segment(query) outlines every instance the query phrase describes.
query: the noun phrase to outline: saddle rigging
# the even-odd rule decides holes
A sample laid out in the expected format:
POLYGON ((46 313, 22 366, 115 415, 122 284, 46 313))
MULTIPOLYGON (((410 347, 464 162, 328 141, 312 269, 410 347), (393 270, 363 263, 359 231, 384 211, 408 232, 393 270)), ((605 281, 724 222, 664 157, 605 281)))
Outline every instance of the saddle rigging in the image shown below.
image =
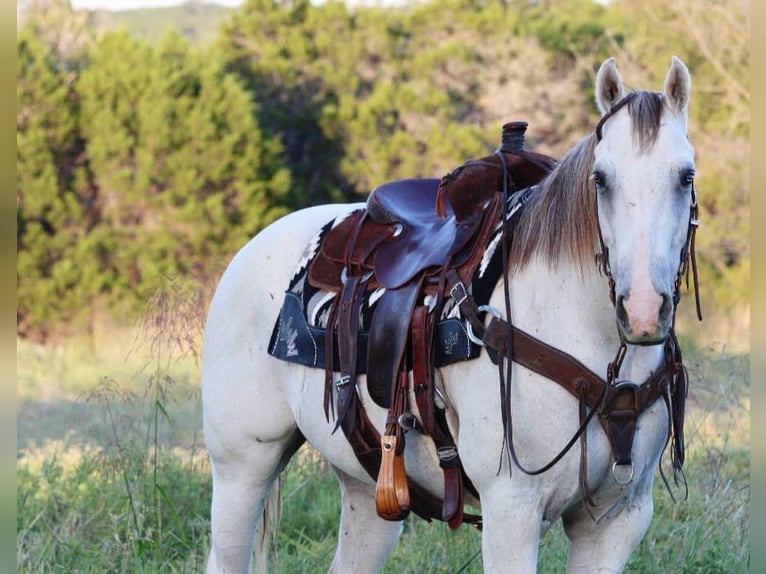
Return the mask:
POLYGON ((341 428, 368 472, 377 481, 376 502, 378 513, 389 520, 402 520, 412 510, 426 518, 440 518, 456 529, 462 522, 479 523, 479 517, 463 514, 463 487, 476 494, 464 472, 442 408, 437 405, 433 345, 435 325, 446 297, 467 296, 467 287, 479 265, 490 237, 504 219, 508 194, 537 184, 555 167, 554 158, 524 150, 525 121, 504 124, 502 145, 490 156, 467 162, 441 179, 410 179, 386 183, 371 192, 365 209, 354 214, 329 231, 322 243, 322 248, 309 269, 308 280, 315 287, 338 292, 325 333, 325 413, 328 418, 335 406, 336 429, 341 428), (407 478, 403 458, 406 430, 417 429, 433 438, 444 475, 445 494, 443 502, 422 496, 421 489, 407 478), (369 395, 379 405, 390 410, 384 433, 379 439, 356 394, 358 328, 361 296, 375 289, 383 290, 372 317, 367 350, 367 383, 369 395), (411 372, 419 419, 412 414, 408 399, 411 372), (333 357, 337 341, 340 378, 333 380, 333 357), (375 451, 377 464, 370 462, 370 450, 375 451))

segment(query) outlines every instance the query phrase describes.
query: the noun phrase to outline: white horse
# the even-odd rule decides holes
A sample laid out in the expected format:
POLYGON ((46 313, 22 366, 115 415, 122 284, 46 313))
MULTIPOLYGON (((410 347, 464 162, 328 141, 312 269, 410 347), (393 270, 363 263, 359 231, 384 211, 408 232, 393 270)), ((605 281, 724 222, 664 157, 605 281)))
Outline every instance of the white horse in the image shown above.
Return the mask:
MULTIPOLYGON (((511 306, 514 325, 570 355, 603 378, 621 343, 627 344, 619 378, 642 383, 662 365, 666 338, 672 330, 680 263, 686 250, 693 198, 694 150, 687 137, 687 112, 691 83, 687 67, 674 56, 662 92, 636 91, 627 105, 621 105, 626 92, 612 57, 603 63, 597 74, 595 97, 603 122, 567 154, 534 195, 518 226, 511 256, 511 306), (614 305, 604 269, 613 280, 614 305), (602 266, 593 262, 601 252, 602 266)), ((328 570, 340 573, 379 572, 402 530, 402 522, 381 520, 375 512, 375 483, 363 470, 342 433, 332 433, 334 423, 323 414, 324 371, 277 360, 267 353, 272 326, 279 315, 285 289, 308 243, 326 222, 363 206, 338 204, 307 208, 283 217, 259 233, 235 256, 223 276, 212 301, 204 337, 202 381, 205 438, 213 469, 212 542, 207 568, 210 573, 247 571, 267 498, 281 471, 305 439, 330 463, 343 491, 337 551, 328 570)), ((573 448, 545 473, 526 475, 504 451, 497 369, 483 352, 479 358, 440 368, 449 422, 466 472, 481 497, 466 499, 482 511, 482 563, 485 572, 536 572, 539 541, 551 524, 561 518, 570 543, 567 572, 620 572, 647 531, 653 512, 652 489, 655 471, 669 435, 669 414, 666 402, 659 399, 641 413, 632 447, 631 476, 617 476, 608 436, 595 418, 587 425, 587 480, 595 506, 587 506, 578 479, 581 455, 573 448)), ((528 469, 542 466, 558 454, 579 428, 578 401, 558 384, 514 363, 512 380, 514 444, 519 463, 528 469)), ((432 441, 409 432, 405 456, 408 475, 438 497, 443 493, 442 475, 432 441)), ((388 413, 371 401, 362 375, 357 390, 373 424, 381 431, 388 413)), ((489 301, 496 309, 504 309, 502 281, 489 301)))

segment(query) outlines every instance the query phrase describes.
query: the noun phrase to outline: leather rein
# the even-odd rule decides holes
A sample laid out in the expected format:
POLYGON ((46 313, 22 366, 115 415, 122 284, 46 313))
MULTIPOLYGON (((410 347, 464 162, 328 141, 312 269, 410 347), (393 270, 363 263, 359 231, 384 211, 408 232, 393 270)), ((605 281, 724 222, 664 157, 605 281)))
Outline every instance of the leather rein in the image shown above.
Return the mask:
MULTIPOLYGON (((687 487, 682 468, 685 454, 683 429, 685 401, 688 389, 688 376, 674 329, 677 306, 680 300, 682 280, 685 276, 688 291, 690 268, 694 285, 697 315, 702 320, 695 252, 695 234, 699 224, 696 192, 693 183, 687 237, 680 254, 679 266, 674 283, 672 325, 663 344, 664 360, 660 368, 641 384, 619 378, 620 369, 626 353, 626 341, 618 328, 620 344, 613 360, 608 364, 606 381, 571 356, 545 343, 512 325, 507 264, 509 255, 506 234, 512 233, 507 224, 502 226, 503 269, 505 321, 495 309, 486 306, 478 307, 455 274, 447 274, 452 293, 464 318, 471 340, 486 347, 491 358, 498 366, 504 436, 502 452, 506 452, 520 470, 529 475, 543 474, 561 460, 579 439, 581 444, 579 482, 588 513, 595 503, 587 483, 587 425, 597 415, 609 440, 614 458, 612 473, 615 481, 624 486, 633 481, 634 471, 631 452, 638 416, 661 397, 668 409, 668 430, 663 453, 668 444, 672 444, 672 467, 675 484, 687 487), (561 385, 578 399, 580 424, 566 445, 546 464, 536 469, 529 469, 520 463, 514 445, 511 400, 511 365, 513 361, 561 385), (485 328, 483 317, 484 312, 490 312, 491 320, 485 328)), ((615 303, 615 282, 610 269, 607 248, 602 240, 600 226, 598 232, 601 251, 596 257, 600 270, 609 283, 611 302, 615 303)), ((633 98, 632 92, 615 105, 600 121, 595 130, 596 137, 600 140, 603 123, 633 98)), ((670 494, 674 497, 660 463, 660 474, 670 494)), ((503 177, 503 196, 508 197, 508 177, 503 177)), ((497 153, 506 172, 507 166, 502 153, 497 153)))

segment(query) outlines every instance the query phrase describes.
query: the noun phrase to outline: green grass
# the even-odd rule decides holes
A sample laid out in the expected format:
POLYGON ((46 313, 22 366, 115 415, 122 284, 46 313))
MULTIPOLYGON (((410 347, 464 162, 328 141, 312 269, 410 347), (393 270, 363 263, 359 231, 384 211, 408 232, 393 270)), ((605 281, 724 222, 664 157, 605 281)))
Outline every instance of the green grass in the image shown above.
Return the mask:
MULTIPOLYGON (((202 440, 196 363, 191 359, 168 360, 169 340, 182 345, 169 334, 151 336, 143 352, 135 337, 108 337, 95 345, 46 348, 19 341, 19 376, 17 488, 17 564, 19 572, 202 572, 209 538, 210 471, 202 440), (160 349, 164 360, 145 359, 160 349), (124 340, 130 352, 109 341, 124 340)), ((644 573, 676 572, 731 573, 747 572, 749 563, 749 356, 694 351, 685 355, 692 383, 688 404, 686 475, 689 481, 689 499, 674 503, 658 479, 655 494, 655 516, 647 536, 628 563, 627 572, 644 573)), ((334 479, 312 450, 304 448, 288 467, 283 479, 281 524, 273 572, 326 572, 335 551, 340 500, 334 479)), ((481 572, 480 533, 466 526, 453 533, 446 525, 410 517, 405 521, 404 532, 383 572, 481 572)), ((539 573, 563 572, 567 544, 561 525, 555 525, 541 543, 539 573)))
MULTIPOLYGON (((633 555, 625 572, 658 574, 675 573, 746 573, 749 565, 749 457, 746 449, 734 449, 715 460, 707 456, 692 456, 685 467, 691 493, 688 500, 673 502, 659 480, 655 487, 655 516, 647 536, 633 555)), ((317 463, 305 461, 288 469, 283 490, 282 522, 278 538, 279 550, 279 572, 323 572, 329 567, 335 548, 339 498, 333 477, 317 463)), ((427 523, 411 515, 406 521, 402 536, 383 572, 481 573, 480 532, 466 526, 453 533, 442 523, 427 523)), ((567 542, 561 524, 556 524, 541 542, 538 572, 551 574, 565 571, 567 542)))
MULTIPOLYGON (((208 543, 209 470, 202 453, 168 452, 159 459, 161 498, 159 516, 149 475, 152 464, 133 453, 127 459, 99 450, 65 449, 62 444, 28 451, 18 465, 18 572, 78 571, 149 572, 200 572, 208 543)), ((686 467, 691 489, 688 501, 674 503, 658 483, 655 495, 655 516, 648 534, 631 559, 626 572, 664 574, 668 572, 743 573, 748 571, 749 463, 746 450, 729 452, 723 462, 695 456, 686 467), (713 471, 724 480, 710 481, 713 471)), ((307 457, 292 464, 285 475, 281 526, 278 537, 278 572, 324 572, 329 566, 335 549, 339 496, 335 480, 323 465, 307 457)), ((466 526, 453 533, 442 523, 428 524, 414 516, 406 520, 403 535, 383 572, 481 572, 480 533, 466 526)), ((556 525, 541 543, 539 573, 563 572, 566 556, 566 540, 560 525, 556 525)))

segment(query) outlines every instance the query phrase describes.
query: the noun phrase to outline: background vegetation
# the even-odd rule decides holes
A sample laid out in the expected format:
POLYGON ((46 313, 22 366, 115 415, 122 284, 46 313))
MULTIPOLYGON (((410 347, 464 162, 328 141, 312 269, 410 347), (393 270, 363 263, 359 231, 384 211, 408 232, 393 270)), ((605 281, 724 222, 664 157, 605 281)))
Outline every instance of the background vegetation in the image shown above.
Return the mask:
MULTIPOLYGON (((233 11, 192 1, 178 8, 105 14, 71 10, 66 0, 19 1, 17 46, 18 514, 17 562, 20 571, 200 572, 207 547, 210 480, 200 427, 197 352, 201 326, 211 291, 230 258, 247 239, 277 217, 306 205, 363 198, 376 184, 401 177, 440 176, 469 158, 484 155, 498 144, 501 123, 516 119, 529 120, 528 147, 559 156, 595 125, 597 115, 591 94, 599 62, 614 54, 629 86, 661 90, 671 53, 682 57, 694 81, 689 136, 696 148, 702 225, 697 244, 705 322, 695 323, 691 300, 683 302, 679 324, 692 377, 688 434, 690 501, 674 504, 664 492, 657 492, 657 518, 628 568, 633 572, 745 572, 749 563, 749 2, 745 0, 542 1, 434 0, 406 8, 348 7, 335 0, 316 7, 306 0, 249 0, 233 11)), ((338 499, 331 479, 308 450, 290 466, 283 488, 285 504, 275 571, 325 571, 333 554, 338 499)), ((479 538, 467 528, 456 532, 410 519, 389 571, 480 572, 479 538)), ((564 534, 557 528, 542 542, 541 572, 560 572, 564 558, 564 534)))
POLYGON ((589 0, 526 2, 459 0, 420 3, 408 9, 350 8, 335 0, 316 7, 307 1, 252 0, 227 14, 213 41, 201 41, 211 34, 188 24, 196 14, 212 26, 221 21, 221 10, 194 3, 145 15, 99 17, 70 10, 65 0, 37 0, 26 3, 18 35, 18 189, 18 333, 23 337, 47 340, 89 328, 100 315, 133 321, 141 304, 168 274, 210 285, 227 260, 250 236, 287 211, 312 204, 358 198, 380 183, 400 177, 440 176, 468 158, 483 155, 497 145, 501 123, 513 119, 528 119, 530 146, 559 156, 588 130, 597 120, 591 86, 598 63, 614 54, 630 85, 660 89, 672 53, 683 57, 694 76, 689 135, 697 148, 702 225, 698 245, 704 301, 716 334, 741 348, 748 330, 749 224, 749 58, 747 1, 611 2, 605 6, 589 0), (161 22, 176 24, 159 36, 161 22), (136 26, 138 36, 119 24, 136 26))

